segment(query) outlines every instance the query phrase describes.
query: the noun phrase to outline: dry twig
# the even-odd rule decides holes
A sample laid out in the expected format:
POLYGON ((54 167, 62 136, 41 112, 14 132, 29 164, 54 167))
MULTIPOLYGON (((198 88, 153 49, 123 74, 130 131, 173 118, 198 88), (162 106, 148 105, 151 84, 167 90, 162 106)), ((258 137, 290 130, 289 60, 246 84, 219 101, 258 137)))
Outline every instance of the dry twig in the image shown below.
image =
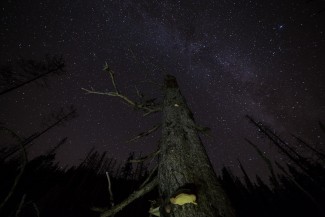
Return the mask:
POLYGON ((145 181, 141 184, 139 188, 143 188, 148 182, 151 178, 155 172, 156 170, 157 172, 158 166, 157 164, 155 167, 151 172, 145 181))
MULTIPOLYGON (((23 162, 19 173, 16 177, 13 185, 8 194, 4 200, 0 205, 0 210, 1 210, 13 194, 24 172, 28 161, 27 156, 27 154, 25 148, 22 144, 22 140, 16 133, 9 129, 4 127, 2 127, 3 129, 4 130, 12 134, 18 141, 19 139, 19 145, 20 143, 23 158, 23 162)), ((25 199, 24 196, 23 199, 25 199)))
POLYGON ((87 92, 85 93, 91 94, 106 95, 120 98, 128 104, 135 108, 135 109, 139 109, 145 112, 146 113, 142 116, 146 116, 152 113, 155 113, 163 110, 161 108, 158 104, 148 105, 136 102, 130 99, 126 96, 122 94, 121 93, 118 89, 115 81, 114 72, 108 67, 107 63, 105 63, 104 70, 108 72, 110 75, 113 86, 115 90, 116 91, 110 92, 105 92, 97 91, 92 88, 91 89, 81 88, 83 90, 87 92))
POLYGON ((157 151, 155 151, 152 153, 148 155, 141 158, 136 159, 132 160, 127 161, 130 163, 138 163, 142 162, 146 160, 154 157, 160 153, 160 152, 159 148, 157 151))
POLYGON ((17 210, 15 214, 15 217, 18 217, 20 214, 22 208, 25 202, 26 195, 25 193, 22 197, 21 201, 20 202, 17 210))
POLYGON ((112 216, 119 212, 120 211, 125 207, 135 200, 139 198, 152 190, 158 185, 158 179, 156 178, 151 181, 151 182, 147 184, 142 188, 137 191, 133 192, 130 196, 120 203, 110 209, 104 208, 92 208, 93 211, 101 212, 100 217, 107 217, 112 216))
POLYGON ((147 136, 151 133, 155 132, 161 125, 162 124, 157 124, 159 125, 156 125, 147 131, 145 132, 143 132, 139 134, 133 138, 127 141, 128 142, 134 141, 146 136, 147 136))
POLYGON ((112 208, 114 205, 114 199, 113 194, 111 188, 111 182, 110 177, 108 172, 106 172, 106 176, 108 181, 108 187, 110 202, 112 208))

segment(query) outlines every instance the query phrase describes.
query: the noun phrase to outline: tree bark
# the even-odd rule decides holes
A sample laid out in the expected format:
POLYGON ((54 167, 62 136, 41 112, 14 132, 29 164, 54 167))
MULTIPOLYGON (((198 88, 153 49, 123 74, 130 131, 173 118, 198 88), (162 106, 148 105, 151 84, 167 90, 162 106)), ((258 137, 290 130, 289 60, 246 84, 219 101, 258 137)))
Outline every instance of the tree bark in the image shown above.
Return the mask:
POLYGON ((180 91, 175 76, 167 75, 165 79, 165 94, 163 110, 163 119, 162 136, 160 148, 158 176, 159 182, 159 192, 164 204, 160 207, 161 216, 184 217, 231 217, 235 216, 234 212, 228 199, 221 185, 218 180, 207 154, 197 132, 197 128, 192 114, 187 105, 185 100, 180 91), (191 203, 187 203, 183 205, 170 204, 169 199, 181 188, 190 189, 191 193, 196 195, 196 201, 197 205, 191 203), (164 210, 168 203, 170 210, 164 210))

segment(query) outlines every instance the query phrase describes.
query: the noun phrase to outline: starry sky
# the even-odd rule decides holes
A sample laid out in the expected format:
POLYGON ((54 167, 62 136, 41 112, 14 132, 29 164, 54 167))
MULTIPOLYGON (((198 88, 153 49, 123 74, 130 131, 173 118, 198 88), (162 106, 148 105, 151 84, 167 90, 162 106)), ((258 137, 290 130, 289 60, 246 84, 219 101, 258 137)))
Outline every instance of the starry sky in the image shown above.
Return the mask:
MULTIPOLYGON (((209 1, 120 1, 97 0, 91 1, 42 0, 38 1, 1 1, 0 56, 1 65, 7 62, 15 63, 19 57, 37 60, 42 59, 46 54, 63 56, 66 63, 66 74, 47 78, 48 88, 32 83, 0 97, 0 122, 25 137, 42 129, 42 122, 48 114, 61 108, 73 105, 77 108, 78 117, 50 131, 37 140, 28 153, 31 158, 46 152, 63 138, 68 137, 67 143, 57 151, 57 160, 63 165, 73 165, 81 162, 92 146, 101 152, 107 151, 109 156, 123 162, 131 151, 144 154, 156 150, 159 131, 140 141, 132 143, 125 142, 161 121, 161 113, 143 118, 141 113, 133 110, 119 99, 96 95, 87 95, 81 88, 93 88, 100 91, 113 90, 109 75, 102 70, 105 62, 115 71, 117 84, 122 93, 136 99, 136 88, 149 97, 162 97, 161 90, 154 85, 143 82, 146 78, 162 83, 165 72, 176 76, 182 92, 199 125, 210 127, 212 137, 201 136, 213 165, 217 171, 224 165, 236 171, 239 159, 251 174, 263 174, 267 168, 252 148, 243 141, 245 137, 257 143, 266 156, 279 161, 286 160, 271 143, 261 137, 245 117, 246 113, 276 129, 278 134, 289 139, 289 133, 294 133, 322 150, 324 144, 324 136, 318 126, 318 121, 325 122, 325 11, 325 1, 320 0, 228 1, 223 0, 209 1)), ((299 151, 299 146, 289 143, 299 151)))

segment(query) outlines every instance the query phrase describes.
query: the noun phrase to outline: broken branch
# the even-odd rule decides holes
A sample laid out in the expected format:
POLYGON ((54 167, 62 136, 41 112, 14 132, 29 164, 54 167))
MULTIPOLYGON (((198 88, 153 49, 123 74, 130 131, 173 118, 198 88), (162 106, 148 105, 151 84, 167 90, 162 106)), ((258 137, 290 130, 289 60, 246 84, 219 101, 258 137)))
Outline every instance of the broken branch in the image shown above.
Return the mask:
POLYGON ((157 125, 156 125, 147 131, 145 132, 143 132, 139 134, 135 137, 127 141, 128 144, 129 142, 137 140, 143 137, 147 136, 151 133, 155 132, 161 125, 161 124, 157 125))
POLYGON ((153 175, 158 168, 158 165, 155 166, 155 167, 150 173, 146 180, 141 184, 140 188, 141 188, 146 185, 153 175))
POLYGON ((122 94, 121 93, 118 89, 115 80, 114 73, 109 67, 105 61, 104 70, 107 71, 110 75, 113 86, 115 90, 114 92, 105 92, 97 91, 92 88, 91 89, 81 88, 82 90, 86 91, 87 94, 91 94, 106 95, 120 98, 128 104, 137 109, 139 109, 145 112, 146 113, 142 116, 146 116, 152 113, 155 113, 163 110, 161 108, 158 104, 153 103, 149 105, 148 104, 140 103, 135 102, 130 99, 126 96, 122 94))
POLYGON ((139 163, 151 158, 155 157, 156 155, 160 153, 160 152, 159 148, 158 150, 144 157, 132 160, 127 161, 130 163, 139 163))
POLYGON ((109 172, 106 172, 106 176, 108 181, 108 187, 110 202, 112 208, 114 205, 114 199, 113 194, 111 188, 111 182, 110 177, 108 173, 109 172))
POLYGON ((119 90, 118 90, 115 82, 114 73, 109 67, 107 63, 108 62, 105 62, 104 69, 105 71, 109 72, 112 82, 113 85, 116 93, 119 93, 119 90))
POLYGON ((100 215, 100 217, 108 217, 114 215, 120 211, 125 207, 135 200, 139 198, 152 190, 158 185, 158 178, 156 178, 139 190, 134 192, 130 196, 120 203, 108 210, 107 208, 92 208, 93 211, 102 212, 100 215))

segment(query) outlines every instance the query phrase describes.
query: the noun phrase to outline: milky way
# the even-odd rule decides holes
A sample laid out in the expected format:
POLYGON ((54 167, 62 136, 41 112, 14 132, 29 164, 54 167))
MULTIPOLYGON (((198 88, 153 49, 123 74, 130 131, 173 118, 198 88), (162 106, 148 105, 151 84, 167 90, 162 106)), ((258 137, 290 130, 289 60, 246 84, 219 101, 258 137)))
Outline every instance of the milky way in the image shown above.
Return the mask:
POLYGON ((252 174, 264 172, 265 167, 253 149, 244 142, 245 136, 257 143, 267 156, 280 161, 284 157, 266 140, 260 139, 256 129, 243 117, 248 114, 272 127, 281 135, 285 137, 292 133, 299 135, 319 148, 323 145, 324 138, 317 125, 318 121, 325 121, 325 55, 325 13, 320 12, 325 6, 324 1, 195 1, 147 1, 45 1, 1 2, 1 28, 0 32, 1 50, 1 63, 16 61, 19 56, 28 59, 40 59, 46 54, 62 54, 67 64, 67 75, 48 77, 49 88, 43 88, 33 83, 0 97, 0 122, 24 136, 40 130, 42 119, 50 112, 73 104, 77 108, 79 117, 50 132, 39 139, 29 151, 30 156, 36 156, 45 152, 62 138, 68 136, 68 143, 58 151, 57 158, 62 164, 75 164, 81 161, 92 146, 101 151, 108 151, 108 155, 123 161, 131 151, 147 153, 155 150, 159 132, 134 144, 125 142, 160 121, 160 114, 145 118, 117 99, 103 96, 87 95, 80 89, 93 87, 98 90, 112 90, 109 76, 102 69, 105 62, 116 72, 116 78, 119 88, 127 95, 136 99, 136 87, 147 95, 161 97, 161 91, 155 86, 141 82, 147 77, 161 83, 165 72, 175 75, 199 125, 211 127, 212 138, 203 136, 203 141, 215 168, 220 169, 223 165, 238 170, 238 158, 252 174))

